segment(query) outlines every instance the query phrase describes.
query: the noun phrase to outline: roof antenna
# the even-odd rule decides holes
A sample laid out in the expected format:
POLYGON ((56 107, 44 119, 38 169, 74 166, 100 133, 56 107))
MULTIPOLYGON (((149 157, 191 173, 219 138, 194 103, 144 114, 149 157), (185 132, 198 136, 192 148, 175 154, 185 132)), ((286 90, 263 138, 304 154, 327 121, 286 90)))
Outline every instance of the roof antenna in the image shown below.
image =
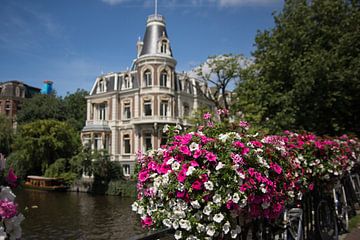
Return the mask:
POLYGON ((155 0, 155 16, 157 16, 157 0, 155 0))

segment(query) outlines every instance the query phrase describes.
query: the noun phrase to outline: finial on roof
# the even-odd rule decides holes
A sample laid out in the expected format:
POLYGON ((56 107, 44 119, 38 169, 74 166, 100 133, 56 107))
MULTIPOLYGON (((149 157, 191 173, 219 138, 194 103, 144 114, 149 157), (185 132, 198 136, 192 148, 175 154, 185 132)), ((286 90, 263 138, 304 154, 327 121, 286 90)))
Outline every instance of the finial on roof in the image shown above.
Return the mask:
POLYGON ((155 16, 157 16, 157 0, 155 0, 155 16))

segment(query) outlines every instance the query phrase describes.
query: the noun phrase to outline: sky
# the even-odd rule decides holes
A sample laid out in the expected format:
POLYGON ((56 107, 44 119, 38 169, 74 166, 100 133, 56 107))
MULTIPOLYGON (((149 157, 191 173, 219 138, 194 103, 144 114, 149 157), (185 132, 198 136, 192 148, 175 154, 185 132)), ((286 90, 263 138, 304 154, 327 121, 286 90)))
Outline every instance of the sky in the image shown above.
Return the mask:
MULTIPOLYGON (((145 32, 147 16, 154 14, 155 0, 0 0, 0 82, 15 80, 21 81, 29 85, 41 88, 44 80, 52 80, 58 95, 64 96, 79 89, 84 89, 90 91, 96 77, 103 73, 124 71, 131 66, 132 61, 136 56, 136 43, 139 37, 143 38, 145 32)), ((272 13, 281 11, 284 0, 158 0, 158 13, 165 17, 168 34, 174 57, 177 61, 177 71, 189 71, 206 60, 208 56, 231 53, 244 55, 250 57, 254 47, 256 33, 270 28, 274 26, 272 13)))

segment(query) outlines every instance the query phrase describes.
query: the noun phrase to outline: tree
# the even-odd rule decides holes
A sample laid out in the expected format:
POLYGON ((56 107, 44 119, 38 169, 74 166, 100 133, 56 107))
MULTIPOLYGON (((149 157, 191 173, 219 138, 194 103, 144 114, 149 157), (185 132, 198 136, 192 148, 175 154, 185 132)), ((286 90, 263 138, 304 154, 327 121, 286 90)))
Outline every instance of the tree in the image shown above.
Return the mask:
POLYGON ((64 107, 65 113, 65 117, 66 119, 76 130, 81 131, 85 124, 86 118, 86 112, 87 110, 86 105, 86 101, 85 97, 89 94, 88 92, 82 89, 76 89, 78 90, 74 93, 70 94, 68 93, 63 100, 64 107))
POLYGON ((269 128, 273 132, 288 129, 303 129, 316 132, 320 134, 334 134, 342 132, 351 132, 360 134, 360 7, 359 1, 330 0, 290 0, 285 2, 282 12, 275 17, 275 27, 258 33, 256 37, 256 49, 253 55, 255 61, 253 65, 241 72, 242 81, 237 86, 237 94, 236 109, 243 111, 248 119, 269 128))
POLYGON ((211 87, 209 92, 202 91, 204 86, 197 86, 200 92, 204 93, 203 96, 212 102, 213 102, 217 109, 221 109, 222 108, 229 109, 231 98, 229 88, 232 81, 238 81, 240 76, 240 69, 244 66, 248 65, 249 61, 244 56, 240 55, 232 55, 230 54, 226 55, 210 56, 205 62, 192 71, 204 82, 206 86, 211 87))
POLYGON ((0 153, 6 155, 8 155, 10 152, 11 148, 11 144, 13 140, 13 130, 11 120, 10 120, 6 117, 5 116, 0 114, 0 153))
POLYGON ((14 151, 9 157, 7 163, 8 167, 12 165, 16 173, 22 177, 30 174, 39 175, 43 175, 49 166, 57 160, 61 158, 69 159, 79 152, 81 145, 79 135, 69 124, 55 120, 37 120, 37 121, 20 126, 13 145, 14 147, 14 151))
POLYGON ((61 98, 58 97, 53 94, 48 95, 42 94, 38 94, 33 97, 24 101, 21 110, 17 114, 17 122, 20 124, 29 123, 37 120, 52 119, 60 120, 61 121, 66 119, 65 113, 63 105, 61 98))

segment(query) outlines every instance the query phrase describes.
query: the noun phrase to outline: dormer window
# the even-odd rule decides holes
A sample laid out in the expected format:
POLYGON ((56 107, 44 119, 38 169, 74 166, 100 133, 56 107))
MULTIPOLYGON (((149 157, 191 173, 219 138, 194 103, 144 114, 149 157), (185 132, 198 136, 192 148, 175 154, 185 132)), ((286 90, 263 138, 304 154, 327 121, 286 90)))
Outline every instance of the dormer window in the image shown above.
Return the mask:
POLYGON ((124 79, 123 88, 126 89, 131 88, 131 81, 128 75, 126 75, 124 79))
POLYGON ((105 91, 105 82, 102 78, 98 83, 98 92, 100 93, 105 91))
POLYGON ((147 87, 152 85, 152 75, 150 70, 146 70, 144 73, 144 85, 147 87))
POLYGON ((162 40, 161 43, 160 51, 161 53, 165 53, 166 55, 167 51, 168 43, 166 40, 162 40))
POLYGON ((163 70, 160 75, 160 86, 163 87, 167 87, 168 74, 167 73, 165 70, 163 70))

